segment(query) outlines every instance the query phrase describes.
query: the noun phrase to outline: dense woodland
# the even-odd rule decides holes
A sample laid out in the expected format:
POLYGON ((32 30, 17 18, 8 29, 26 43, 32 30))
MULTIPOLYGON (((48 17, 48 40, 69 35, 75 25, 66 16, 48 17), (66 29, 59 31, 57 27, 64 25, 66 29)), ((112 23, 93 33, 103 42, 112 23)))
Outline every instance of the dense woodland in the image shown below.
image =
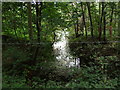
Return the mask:
POLYGON ((2 66, 3 76, 3 88, 116 88, 120 89, 120 19, 120 2, 60 2, 3 2, 2 5, 2 60, 3 68, 2 66), (79 58, 80 62, 76 67, 75 65, 68 67, 64 68, 61 64, 61 66, 56 65, 57 61, 55 51, 53 47, 54 43, 60 41, 61 32, 67 32, 70 34, 65 36, 68 40, 69 53, 74 57, 79 58))

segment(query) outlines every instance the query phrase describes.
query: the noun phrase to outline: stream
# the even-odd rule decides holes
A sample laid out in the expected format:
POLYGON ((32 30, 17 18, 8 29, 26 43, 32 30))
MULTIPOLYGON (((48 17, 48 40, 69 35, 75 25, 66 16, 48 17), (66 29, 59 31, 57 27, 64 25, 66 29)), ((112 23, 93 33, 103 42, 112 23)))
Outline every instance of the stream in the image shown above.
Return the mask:
POLYGON ((73 67, 80 67, 80 58, 75 57, 70 54, 70 49, 68 43, 69 45, 69 39, 66 37, 69 37, 69 32, 65 30, 63 31, 62 29, 61 31, 57 31, 55 32, 57 36, 56 37, 56 42, 54 42, 53 47, 54 53, 56 58, 56 62, 57 66, 66 67, 70 68, 73 67))

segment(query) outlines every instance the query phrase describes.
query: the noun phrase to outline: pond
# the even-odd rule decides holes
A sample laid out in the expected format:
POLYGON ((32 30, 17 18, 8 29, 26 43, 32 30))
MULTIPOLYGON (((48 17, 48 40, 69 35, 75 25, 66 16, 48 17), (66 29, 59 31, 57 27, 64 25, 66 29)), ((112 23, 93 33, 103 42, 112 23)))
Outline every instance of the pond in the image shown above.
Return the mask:
POLYGON ((56 59, 56 63, 58 66, 71 68, 72 67, 80 67, 80 58, 78 58, 74 56, 73 57, 70 53, 69 43, 69 39, 66 37, 69 37, 69 32, 66 30, 60 30, 62 31, 57 31, 55 32, 57 36, 56 38, 56 42, 54 42, 53 47, 54 52, 56 59))

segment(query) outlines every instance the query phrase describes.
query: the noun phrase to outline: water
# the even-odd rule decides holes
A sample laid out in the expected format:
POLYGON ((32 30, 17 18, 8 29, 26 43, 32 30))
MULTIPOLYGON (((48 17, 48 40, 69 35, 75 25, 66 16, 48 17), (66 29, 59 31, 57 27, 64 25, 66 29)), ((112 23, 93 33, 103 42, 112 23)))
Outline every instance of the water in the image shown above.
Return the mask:
POLYGON ((68 38, 67 37, 69 36, 69 32, 64 30, 65 31, 56 31, 56 36, 57 34, 56 41, 55 43, 54 41, 53 48, 55 53, 56 59, 56 61, 57 59, 56 64, 63 67, 69 67, 67 68, 74 67, 80 67, 80 59, 71 55, 70 53, 70 49, 68 45, 68 38))

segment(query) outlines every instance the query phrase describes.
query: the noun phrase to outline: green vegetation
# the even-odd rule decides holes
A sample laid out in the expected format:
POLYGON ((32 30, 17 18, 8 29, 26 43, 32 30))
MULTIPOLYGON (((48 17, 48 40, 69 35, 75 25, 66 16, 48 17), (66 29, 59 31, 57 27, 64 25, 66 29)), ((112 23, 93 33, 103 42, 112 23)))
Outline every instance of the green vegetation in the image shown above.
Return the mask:
POLYGON ((120 42, 119 44, 120 38, 120 2, 102 2, 98 3, 92 2, 93 3, 85 2, 38 2, 34 3, 26 2, 3 2, 2 5, 2 60, 3 68, 2 66, 3 72, 3 88, 109 88, 120 89, 120 42), (79 60, 80 63, 73 63, 74 60, 79 60), (61 38, 66 40, 62 41, 61 38), (60 62, 63 65, 59 65, 60 62))

